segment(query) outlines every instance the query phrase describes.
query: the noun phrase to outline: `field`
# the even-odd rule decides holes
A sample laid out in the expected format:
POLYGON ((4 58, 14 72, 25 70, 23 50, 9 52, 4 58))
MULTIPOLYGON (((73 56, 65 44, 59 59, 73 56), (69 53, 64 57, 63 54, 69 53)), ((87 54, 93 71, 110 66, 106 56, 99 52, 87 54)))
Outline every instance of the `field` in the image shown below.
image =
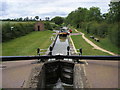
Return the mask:
POLYGON ((92 56, 97 55, 110 55, 108 54, 103 52, 95 49, 93 49, 93 47, 86 42, 82 37, 81 35, 74 35, 76 36, 71 36, 72 39, 75 45, 76 49, 78 49, 82 48, 83 52, 83 55, 94 55, 92 56))
POLYGON ((42 31, 40 32, 33 32, 25 36, 20 37, 7 42, 2 43, 2 55, 5 56, 18 56, 25 55, 23 56, 28 55, 36 55, 36 49, 39 48, 43 49, 47 49, 52 42, 50 39, 50 36, 51 38, 53 32, 51 31, 42 31))

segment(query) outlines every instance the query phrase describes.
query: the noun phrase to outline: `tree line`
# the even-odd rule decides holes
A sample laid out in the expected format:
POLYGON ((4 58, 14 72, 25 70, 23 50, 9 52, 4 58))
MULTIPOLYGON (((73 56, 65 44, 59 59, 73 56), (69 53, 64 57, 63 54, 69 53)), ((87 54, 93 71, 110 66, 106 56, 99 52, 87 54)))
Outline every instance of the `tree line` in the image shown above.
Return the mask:
POLYGON ((101 38, 110 38, 108 39, 118 47, 120 47, 120 27, 119 29, 120 21, 120 1, 118 2, 110 2, 109 6, 109 10, 108 13, 106 13, 102 14, 100 8, 98 7, 92 7, 89 9, 80 7, 74 11, 73 11, 70 13, 68 15, 65 19, 65 24, 67 25, 71 25, 75 27, 76 28, 80 28, 89 34, 95 35, 101 38))
MULTIPOLYGON (((2 19, 2 21, 36 21, 41 20, 39 21, 43 20, 38 16, 33 17, 35 18, 30 17, 26 17, 24 18, 22 17, 13 19, 7 18, 9 19, 2 19)), ((45 17, 45 20, 48 21, 51 19, 49 17, 45 17)))

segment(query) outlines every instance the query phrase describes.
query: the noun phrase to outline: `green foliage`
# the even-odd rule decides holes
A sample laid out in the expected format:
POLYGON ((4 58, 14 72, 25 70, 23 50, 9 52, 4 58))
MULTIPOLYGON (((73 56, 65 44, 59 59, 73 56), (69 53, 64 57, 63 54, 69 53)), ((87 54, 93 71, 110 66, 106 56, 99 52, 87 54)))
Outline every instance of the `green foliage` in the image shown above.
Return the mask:
POLYGON ((106 37, 108 34, 108 24, 104 23, 98 23, 94 21, 92 22, 84 23, 82 24, 82 28, 88 33, 90 33, 94 35, 96 35, 102 38, 106 37))
POLYGON ((108 24, 104 22, 100 23, 94 21, 92 22, 87 22, 89 23, 86 22, 81 24, 83 30, 89 34, 93 35, 94 37, 95 35, 101 38, 109 38, 109 39, 112 43, 118 47, 120 47, 120 42, 119 44, 120 40, 120 28, 119 27, 120 23, 114 23, 114 25, 112 24, 108 24))
POLYGON ((45 17, 46 21, 49 21, 51 19, 49 17, 45 17))
POLYGON ((39 17, 40 16, 35 16, 35 20, 36 18, 38 21, 39 17))
POLYGON ((115 25, 111 25, 110 28, 109 33, 109 37, 112 43, 113 43, 118 47, 120 48, 120 30, 119 26, 120 22, 119 25, 117 22, 115 25))
POLYGON ((50 21, 52 21, 56 24, 60 25, 64 22, 64 18, 57 16, 50 21))
POLYGON ((87 31, 85 27, 84 29, 86 30, 86 32, 92 33, 90 34, 96 35, 102 38, 109 37, 110 41, 118 47, 120 47, 120 42, 119 44, 120 40, 120 28, 119 27, 120 23, 116 23, 113 25, 108 24, 104 23, 100 23, 102 24, 94 22, 92 23, 87 24, 90 26, 87 27, 87 31))
POLYGON ((100 22, 102 19, 101 13, 99 8, 97 7, 91 7, 89 11, 88 12, 87 18, 88 20, 86 21, 95 21, 100 22))
POLYGON ((27 34, 33 31, 34 27, 34 23, 13 23, 15 24, 11 23, 7 22, 9 23, 3 23, 2 28, 2 42, 8 41, 15 38, 26 35, 27 34))
POLYGON ((95 21, 100 22, 102 19, 101 13, 99 8, 97 7, 91 7, 89 11, 87 8, 85 8, 80 7, 76 10, 71 12, 67 17, 65 21, 66 24, 70 24, 77 28, 81 28, 81 24, 84 22, 95 21))
POLYGON ((109 23, 120 22, 120 1, 118 2, 110 2, 109 7, 110 5, 110 8, 108 14, 108 18, 107 19, 109 23))
MULTIPOLYGON (((99 46, 102 47, 102 48, 117 54, 120 54, 120 49, 113 43, 111 41, 109 37, 103 38, 98 37, 97 35, 93 35, 94 37, 99 38, 100 42, 99 43, 94 40, 95 39, 93 39, 89 37, 92 35, 91 33, 87 34, 88 33, 84 31, 86 30, 80 29, 76 29, 79 31, 85 33, 85 37, 86 37, 94 43, 99 46)), ((108 30, 109 32, 109 29, 108 30)))
POLYGON ((99 24, 99 25, 97 29, 98 29, 97 32, 98 30, 97 35, 102 38, 103 38, 107 37, 108 33, 108 24, 104 23, 103 23, 99 24))
POLYGON ((120 23, 120 1, 118 2, 110 2, 109 6, 110 6, 109 12, 102 15, 100 9, 97 7, 92 7, 88 10, 89 9, 79 7, 77 10, 73 11, 67 16, 65 21, 66 25, 71 25, 75 27, 76 28, 81 28, 86 32, 88 33, 86 34, 92 34, 90 35, 97 36, 99 38, 109 38, 109 39, 112 43, 118 47, 120 47, 120 38, 119 40, 120 36, 120 31, 119 27, 120 23))
POLYGON ((48 22, 46 22, 45 25, 45 29, 50 30, 52 30, 52 27, 50 23, 48 22))
POLYGON ((51 24, 52 28, 55 30, 59 30, 60 29, 60 25, 54 24, 55 23, 51 24))
POLYGON ((95 23, 91 23, 89 28, 88 29, 90 33, 97 35, 98 31, 98 23, 94 22, 95 23))

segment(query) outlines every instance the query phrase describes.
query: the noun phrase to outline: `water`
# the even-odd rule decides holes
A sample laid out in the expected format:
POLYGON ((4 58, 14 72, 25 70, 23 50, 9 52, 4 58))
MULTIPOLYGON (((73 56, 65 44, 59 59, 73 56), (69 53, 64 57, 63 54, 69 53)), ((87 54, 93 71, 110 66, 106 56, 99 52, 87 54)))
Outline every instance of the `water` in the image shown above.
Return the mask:
POLYGON ((56 84, 48 85, 47 84, 47 89, 52 90, 73 90, 73 85, 63 83, 63 81, 62 83, 60 78, 59 78, 56 84))
POLYGON ((59 35, 56 41, 55 45, 52 52, 53 52, 53 55, 60 55, 58 54, 63 55, 67 55, 67 47, 69 46, 68 39, 67 37, 59 37, 59 35))
MULTIPOLYGON (((55 45, 52 52, 53 55, 67 55, 67 47, 69 46, 68 37, 61 37, 59 35, 56 41, 55 45)), ((46 88, 49 88, 49 90, 57 90, 55 89, 62 90, 73 90, 73 85, 68 84, 61 82, 61 81, 60 77, 57 82, 57 83, 49 85, 46 85, 46 88)), ((72 61, 72 59, 63 59, 65 60, 72 61)), ((54 60, 56 59, 49 59, 49 61, 54 60)))

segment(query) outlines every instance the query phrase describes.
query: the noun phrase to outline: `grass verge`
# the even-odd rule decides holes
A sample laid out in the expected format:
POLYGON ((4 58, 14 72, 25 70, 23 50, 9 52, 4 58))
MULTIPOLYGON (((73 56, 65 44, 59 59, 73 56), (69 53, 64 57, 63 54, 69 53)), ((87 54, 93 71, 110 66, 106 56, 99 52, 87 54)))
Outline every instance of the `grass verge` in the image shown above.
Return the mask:
POLYGON ((70 37, 72 38, 72 39, 75 45, 76 49, 78 49, 82 48, 83 50, 83 55, 94 55, 92 56, 97 55, 110 55, 110 54, 103 52, 99 50, 93 49, 93 47, 86 42, 82 37, 81 35, 75 35, 70 37))
POLYGON ((39 48, 43 49, 47 49, 52 42, 50 39, 50 36, 51 38, 53 32, 51 31, 42 31, 40 32, 33 32, 25 36, 23 36, 19 38, 17 38, 13 40, 3 43, 2 44, 2 56, 19 56, 24 55, 22 56, 29 55, 36 55, 36 49, 39 48))
POLYGON ((78 29, 78 31, 83 32, 87 38, 100 47, 107 50, 112 52, 116 54, 120 54, 120 49, 116 46, 107 38, 101 38, 97 36, 93 35, 94 36, 98 38, 99 38, 100 42, 96 42, 95 40, 90 38, 91 34, 88 34, 84 31, 80 29, 78 29))

